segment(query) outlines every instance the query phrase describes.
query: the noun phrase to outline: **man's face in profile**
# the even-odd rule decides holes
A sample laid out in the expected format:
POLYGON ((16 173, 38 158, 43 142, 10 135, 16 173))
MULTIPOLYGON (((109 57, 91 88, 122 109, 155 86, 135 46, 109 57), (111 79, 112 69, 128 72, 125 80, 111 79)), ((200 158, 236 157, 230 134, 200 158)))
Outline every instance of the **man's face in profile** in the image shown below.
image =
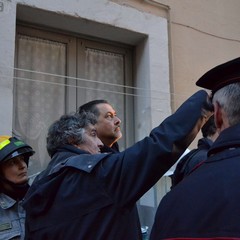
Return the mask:
POLYGON ((96 106, 99 110, 100 114, 98 118, 97 123, 95 126, 96 127, 98 136, 105 145, 111 147, 113 143, 114 143, 119 140, 122 136, 121 130, 120 128, 121 120, 117 117, 116 112, 110 104, 105 103, 101 103, 96 106))

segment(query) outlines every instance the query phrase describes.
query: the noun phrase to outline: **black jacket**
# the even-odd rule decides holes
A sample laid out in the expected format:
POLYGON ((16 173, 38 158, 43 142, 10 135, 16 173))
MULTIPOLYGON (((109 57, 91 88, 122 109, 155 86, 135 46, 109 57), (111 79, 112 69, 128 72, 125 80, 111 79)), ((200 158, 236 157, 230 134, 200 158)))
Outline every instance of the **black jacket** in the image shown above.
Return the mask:
POLYGON ((188 153, 179 161, 173 174, 171 177, 172 181, 172 188, 174 187, 187 176, 198 167, 201 163, 207 159, 207 155, 208 151, 213 143, 209 138, 200 138, 198 142, 198 146, 197 148, 192 150, 188 153))
POLYGON ((114 153, 91 155, 72 146, 64 146, 57 151, 47 168, 32 185, 25 199, 26 217, 26 239, 38 240, 57 240, 61 239, 68 240, 137 240, 142 238, 136 206, 136 201, 157 182, 162 175, 171 167, 191 142, 201 127, 200 122, 202 111, 207 95, 205 91, 199 91, 188 100, 171 116, 166 119, 162 124, 151 131, 150 136, 145 138, 124 151, 119 153, 114 153), (191 118, 186 122, 185 116, 191 114, 191 118))
POLYGON ((240 239, 240 210, 239 206, 240 200, 240 193, 239 189, 240 183, 240 123, 238 125, 225 129, 219 136, 213 144, 208 153, 208 159, 198 168, 171 190, 162 200, 157 211, 154 224, 151 235, 151 240, 167 239, 186 238, 190 239, 194 238, 205 239, 213 238, 230 239, 240 239))
POLYGON ((104 153, 115 153, 119 152, 119 146, 117 142, 116 142, 111 146, 113 147, 109 147, 105 145, 101 148, 101 152, 104 153))

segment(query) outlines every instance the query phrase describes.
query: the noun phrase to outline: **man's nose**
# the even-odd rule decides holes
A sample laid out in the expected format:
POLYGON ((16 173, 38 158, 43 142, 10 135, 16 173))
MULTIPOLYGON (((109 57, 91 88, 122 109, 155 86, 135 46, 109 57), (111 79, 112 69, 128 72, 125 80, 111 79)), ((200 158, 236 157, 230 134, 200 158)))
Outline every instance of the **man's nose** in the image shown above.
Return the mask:
POLYGON ((120 124, 121 122, 120 117, 119 119, 116 115, 115 118, 115 124, 120 124))
POLYGON ((102 141, 98 138, 98 143, 97 144, 99 148, 103 147, 104 145, 102 141))

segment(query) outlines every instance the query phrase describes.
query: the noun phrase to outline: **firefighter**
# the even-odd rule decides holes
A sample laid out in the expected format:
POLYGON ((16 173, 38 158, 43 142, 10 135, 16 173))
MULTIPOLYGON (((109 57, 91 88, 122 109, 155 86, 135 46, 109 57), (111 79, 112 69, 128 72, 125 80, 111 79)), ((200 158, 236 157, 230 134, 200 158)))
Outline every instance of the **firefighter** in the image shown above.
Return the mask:
POLYGON ((7 136, 0 136, 0 217, 0 240, 17 239, 24 239, 25 221, 25 211, 22 206, 24 196, 28 190, 29 186, 28 179, 28 165, 29 159, 34 153, 33 149, 28 145, 15 137, 7 136))

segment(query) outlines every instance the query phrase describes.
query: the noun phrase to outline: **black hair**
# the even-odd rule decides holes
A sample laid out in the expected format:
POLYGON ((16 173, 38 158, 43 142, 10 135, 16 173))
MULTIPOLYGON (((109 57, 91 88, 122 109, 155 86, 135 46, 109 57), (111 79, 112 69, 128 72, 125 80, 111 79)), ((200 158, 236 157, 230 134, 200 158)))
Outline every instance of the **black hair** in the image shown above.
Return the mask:
POLYGON ((103 104, 101 103, 109 104, 107 100, 99 99, 101 100, 94 100, 86 103, 82 105, 78 108, 78 113, 80 114, 82 112, 89 112, 93 113, 96 117, 99 117, 100 113, 98 108, 97 107, 98 104, 103 104))
POLYGON ((203 137, 207 137, 211 136, 215 134, 217 129, 215 123, 214 118, 213 114, 203 126, 201 129, 201 130, 203 137))

